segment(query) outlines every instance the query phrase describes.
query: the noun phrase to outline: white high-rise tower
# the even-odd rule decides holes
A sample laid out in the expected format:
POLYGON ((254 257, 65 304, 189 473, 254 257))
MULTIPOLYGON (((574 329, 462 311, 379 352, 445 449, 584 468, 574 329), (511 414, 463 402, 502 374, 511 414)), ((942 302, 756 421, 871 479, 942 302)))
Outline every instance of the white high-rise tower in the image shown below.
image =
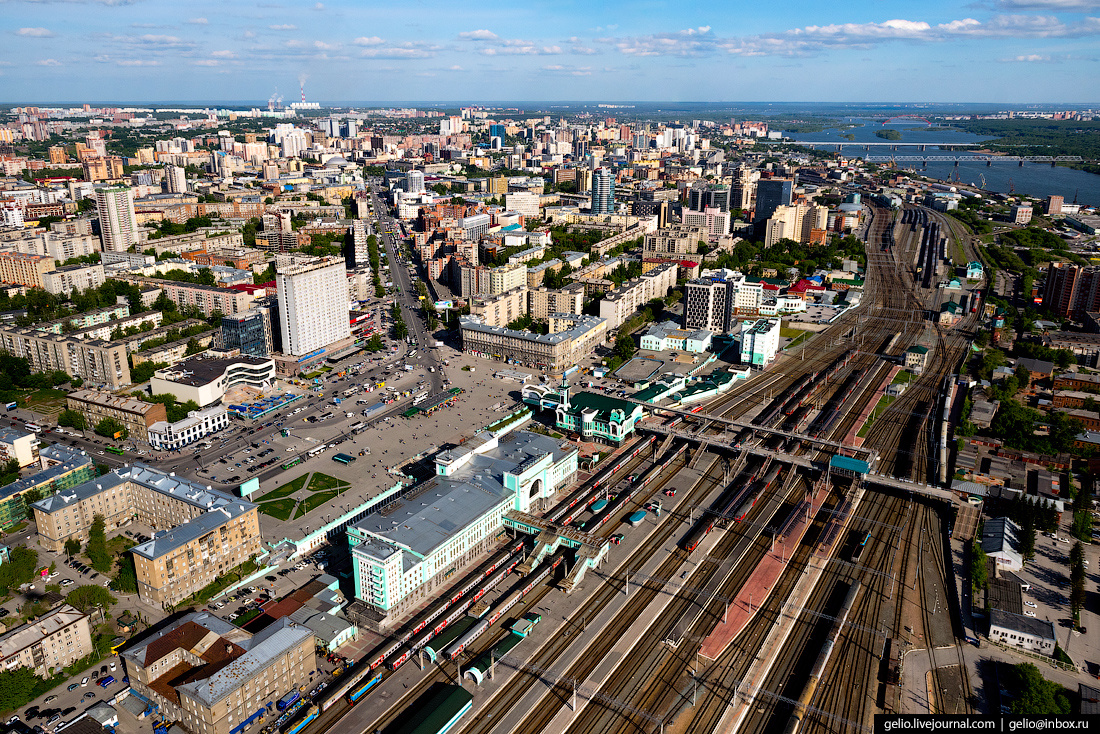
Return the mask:
POLYGON ((103 250, 109 252, 127 251, 129 247, 140 243, 139 230, 137 225, 132 189, 125 187, 112 187, 96 190, 96 202, 99 217, 103 250))

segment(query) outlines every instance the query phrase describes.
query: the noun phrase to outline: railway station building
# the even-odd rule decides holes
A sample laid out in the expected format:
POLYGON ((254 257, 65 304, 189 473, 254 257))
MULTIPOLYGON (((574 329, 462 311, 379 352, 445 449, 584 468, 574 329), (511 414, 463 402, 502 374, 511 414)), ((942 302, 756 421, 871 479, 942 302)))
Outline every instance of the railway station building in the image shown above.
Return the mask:
POLYGON ((641 406, 631 402, 600 394, 584 391, 573 393, 569 388, 567 377, 563 377, 561 384, 556 388, 552 386, 534 385, 525 386, 520 393, 522 401, 535 408, 555 411, 555 426, 562 430, 578 433, 586 439, 618 446, 632 434, 644 411, 641 406))
POLYGON ((554 494, 574 483, 579 452, 569 444, 535 433, 520 430, 499 434, 480 432, 460 445, 435 456, 436 476, 414 487, 402 497, 348 528, 357 598, 367 606, 356 609, 359 623, 382 629, 421 602, 479 556, 491 549, 503 529, 503 516, 507 511, 536 512, 548 507, 554 494))

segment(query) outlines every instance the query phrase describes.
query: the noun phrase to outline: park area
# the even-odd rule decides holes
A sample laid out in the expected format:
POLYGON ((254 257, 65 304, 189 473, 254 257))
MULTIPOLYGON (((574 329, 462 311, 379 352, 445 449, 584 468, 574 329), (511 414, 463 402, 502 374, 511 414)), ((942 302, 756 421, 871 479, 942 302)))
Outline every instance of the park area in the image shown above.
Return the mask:
POLYGON ((282 521, 300 518, 350 488, 350 483, 320 472, 313 472, 298 477, 257 498, 260 512, 282 521))

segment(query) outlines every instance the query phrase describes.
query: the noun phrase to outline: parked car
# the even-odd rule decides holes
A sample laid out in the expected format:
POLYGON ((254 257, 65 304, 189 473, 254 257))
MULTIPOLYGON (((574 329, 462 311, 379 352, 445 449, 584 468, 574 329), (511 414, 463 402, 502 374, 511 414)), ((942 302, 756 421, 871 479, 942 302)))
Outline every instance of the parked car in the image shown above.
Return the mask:
POLYGON ((89 682, 90 678, 86 676, 81 680, 80 684, 83 688, 83 686, 87 686, 89 682))

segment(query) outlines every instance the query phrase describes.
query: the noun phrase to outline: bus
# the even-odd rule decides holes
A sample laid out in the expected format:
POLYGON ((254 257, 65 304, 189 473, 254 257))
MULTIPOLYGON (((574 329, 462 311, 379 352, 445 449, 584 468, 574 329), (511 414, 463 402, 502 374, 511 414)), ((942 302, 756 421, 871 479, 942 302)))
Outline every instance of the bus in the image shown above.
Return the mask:
POLYGON ((342 453, 337 453, 331 458, 335 461, 342 464, 347 465, 356 461, 356 457, 348 454, 342 453))
POLYGON ((108 452, 119 455, 123 455, 124 451, 120 448, 112 446, 108 446, 104 448, 108 452))
POLYGON ((7 411, 11 411, 16 409, 18 407, 18 403, 16 402, 10 402, 5 405, 7 411))
POLYGON ((300 457, 296 457, 282 464, 282 469, 287 470, 301 463, 302 459, 300 457))
POLYGON ((316 456, 324 452, 328 447, 327 445, 322 445, 312 449, 308 452, 308 456, 311 458, 316 456))
POLYGON ((29 422, 25 424, 25 429, 32 432, 36 433, 40 431, 41 427, 37 424, 29 422))
POLYGON ((368 427, 363 421, 358 421, 349 426, 349 430, 354 434, 359 434, 366 430, 368 427))

